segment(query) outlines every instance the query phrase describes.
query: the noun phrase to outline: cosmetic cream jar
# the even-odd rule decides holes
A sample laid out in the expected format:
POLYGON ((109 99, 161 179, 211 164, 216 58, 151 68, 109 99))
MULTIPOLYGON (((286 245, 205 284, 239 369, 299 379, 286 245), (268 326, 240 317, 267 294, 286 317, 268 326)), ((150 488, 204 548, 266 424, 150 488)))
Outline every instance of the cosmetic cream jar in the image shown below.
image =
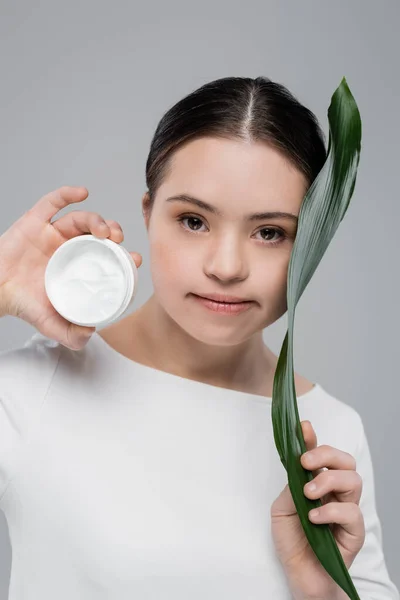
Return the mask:
POLYGON ((67 320, 78 325, 92 327, 102 327, 115 321, 129 309, 136 294, 138 278, 138 270, 129 252, 119 244, 108 239, 99 238, 89 233, 72 238, 58 247, 48 262, 45 272, 45 289, 50 302, 58 313, 67 320))

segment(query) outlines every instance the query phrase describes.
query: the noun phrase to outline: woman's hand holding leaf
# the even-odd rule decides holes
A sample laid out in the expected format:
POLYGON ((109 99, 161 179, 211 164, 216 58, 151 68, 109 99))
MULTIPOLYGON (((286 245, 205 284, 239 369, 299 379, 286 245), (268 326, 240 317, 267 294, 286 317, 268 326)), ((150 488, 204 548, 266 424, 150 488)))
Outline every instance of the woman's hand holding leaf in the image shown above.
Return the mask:
MULTIPOLYGON (((362 479, 356 471, 356 460, 348 453, 327 445, 317 446, 317 438, 310 421, 301 421, 302 429, 307 451, 312 451, 312 463, 307 452, 301 455, 301 465, 315 476, 311 483, 317 484, 316 490, 310 491, 305 485, 304 494, 311 499, 321 499, 322 505, 319 509, 319 516, 315 518, 310 515, 310 521, 315 524, 325 523, 329 525, 345 564, 348 570, 363 545, 365 538, 364 520, 359 505, 362 489, 362 479)), ((289 488, 288 483, 271 506, 271 528, 276 551, 285 571, 292 593, 296 599, 312 599, 337 600, 348 597, 322 566, 306 537, 289 488)))

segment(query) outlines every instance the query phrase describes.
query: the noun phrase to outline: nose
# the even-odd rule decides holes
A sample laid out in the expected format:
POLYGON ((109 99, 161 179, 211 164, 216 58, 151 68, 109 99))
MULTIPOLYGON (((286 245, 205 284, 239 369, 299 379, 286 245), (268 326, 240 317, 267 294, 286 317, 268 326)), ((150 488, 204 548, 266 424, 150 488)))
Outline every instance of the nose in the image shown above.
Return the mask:
POLYGON ((240 244, 231 237, 225 236, 224 238, 216 242, 209 248, 207 257, 205 261, 204 271, 208 277, 215 278, 221 281, 229 281, 233 280, 241 281, 247 278, 248 274, 247 262, 245 258, 243 249, 240 244))

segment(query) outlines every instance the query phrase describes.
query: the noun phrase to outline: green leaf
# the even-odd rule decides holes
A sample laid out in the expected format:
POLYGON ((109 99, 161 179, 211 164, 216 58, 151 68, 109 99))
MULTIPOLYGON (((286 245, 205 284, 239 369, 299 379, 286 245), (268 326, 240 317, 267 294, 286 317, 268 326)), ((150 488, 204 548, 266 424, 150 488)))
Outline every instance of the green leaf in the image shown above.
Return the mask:
POLYGON ((311 500, 304 495, 304 485, 313 478, 312 473, 302 467, 300 457, 307 450, 303 436, 298 411, 294 378, 293 355, 293 334, 295 309, 298 301, 316 269, 346 212, 354 190, 361 146, 361 120, 358 108, 344 77, 333 95, 328 111, 329 129, 329 138, 326 161, 304 197, 299 214, 298 228, 288 268, 287 304, 288 308, 288 328, 278 360, 274 379, 271 411, 275 444, 282 462, 288 474, 288 483, 303 529, 312 549, 323 567, 339 586, 347 593, 351 600, 360 600, 331 530, 328 524, 313 524, 308 517, 309 510, 322 505, 320 500, 311 500))

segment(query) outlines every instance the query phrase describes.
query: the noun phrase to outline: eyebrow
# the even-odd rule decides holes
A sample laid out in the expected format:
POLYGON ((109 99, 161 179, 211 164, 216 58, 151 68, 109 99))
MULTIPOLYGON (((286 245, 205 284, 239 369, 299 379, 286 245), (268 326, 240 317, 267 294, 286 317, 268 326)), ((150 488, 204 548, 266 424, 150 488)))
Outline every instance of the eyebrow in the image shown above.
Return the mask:
MULTIPOLYGON (((180 194, 166 198, 166 202, 183 202, 193 204, 206 211, 218 216, 222 216, 222 213, 215 207, 200 199, 191 196, 187 194, 180 194)), ((297 224, 298 222, 298 218, 295 214, 278 211, 270 211, 266 212, 251 213, 245 216, 246 221, 253 221, 267 219, 275 219, 282 218, 290 220, 297 224)))

